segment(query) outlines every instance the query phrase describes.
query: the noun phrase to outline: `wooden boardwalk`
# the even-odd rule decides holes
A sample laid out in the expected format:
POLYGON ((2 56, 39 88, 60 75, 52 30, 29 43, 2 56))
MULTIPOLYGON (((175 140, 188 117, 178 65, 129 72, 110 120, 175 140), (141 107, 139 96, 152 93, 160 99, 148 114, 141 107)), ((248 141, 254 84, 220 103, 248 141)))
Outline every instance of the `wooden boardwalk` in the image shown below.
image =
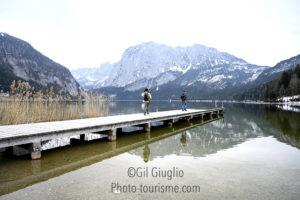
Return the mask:
POLYGON ((170 111, 154 112, 149 115, 145 116, 142 114, 132 114, 103 117, 72 120, 47 122, 27 124, 11 125, 0 126, 0 148, 16 146, 17 145, 23 145, 29 150, 32 159, 41 158, 41 142, 57 138, 79 135, 81 139, 84 139, 84 134, 93 133, 99 133, 108 135, 108 139, 111 141, 115 141, 117 136, 117 131, 124 127, 137 126, 143 126, 145 133, 151 130, 151 123, 160 121, 170 125, 177 119, 191 119, 195 117, 203 118, 206 116, 212 118, 213 115, 218 115, 223 114, 223 108, 214 108, 212 109, 189 109, 188 111, 174 110, 170 111))
MULTIPOLYGON (((90 143, 86 146, 93 146, 98 149, 91 151, 86 147, 84 143, 79 142, 79 145, 71 151, 65 148, 61 149, 54 154, 64 154, 64 158, 59 155, 53 155, 45 159, 40 162, 34 162, 30 164, 35 169, 30 173, 22 173, 16 177, 15 174, 12 174, 13 177, 7 177, 7 179, 2 181, 2 187, 0 187, 0 196, 23 188, 34 184, 63 174, 95 163, 103 160, 129 151, 147 145, 165 138, 167 138, 204 124, 209 123, 215 120, 221 119, 223 117, 218 117, 208 120, 195 120, 191 123, 186 123, 185 126, 177 126, 175 125, 164 129, 167 130, 162 133, 157 134, 160 128, 155 130, 151 133, 144 134, 144 137, 140 137, 136 140, 132 140, 124 142, 124 138, 118 140, 107 145, 108 148, 102 149, 99 145, 94 143, 90 143), (42 168, 43 164, 49 162, 53 164, 47 168, 42 168), (67 157, 68 159, 63 159, 67 157)), ((12 162, 11 164, 5 167, 10 167, 14 165, 12 162)))

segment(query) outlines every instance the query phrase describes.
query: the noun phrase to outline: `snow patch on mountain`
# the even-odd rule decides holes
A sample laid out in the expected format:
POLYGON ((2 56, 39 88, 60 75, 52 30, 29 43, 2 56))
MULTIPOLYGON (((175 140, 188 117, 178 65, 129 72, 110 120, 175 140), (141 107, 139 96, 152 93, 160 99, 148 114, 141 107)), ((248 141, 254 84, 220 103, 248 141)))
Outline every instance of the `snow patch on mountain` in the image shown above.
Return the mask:
POLYGON ((221 81, 222 79, 227 78, 223 75, 217 75, 215 76, 209 80, 208 79, 208 83, 212 83, 221 81))
POLYGON ((189 63, 188 67, 185 68, 185 69, 179 66, 176 66, 176 65, 170 68, 171 71, 180 72, 183 74, 184 74, 192 68, 192 63, 189 63))
POLYGON ((87 76, 87 80, 91 81, 92 82, 97 81, 95 79, 90 76, 87 76))

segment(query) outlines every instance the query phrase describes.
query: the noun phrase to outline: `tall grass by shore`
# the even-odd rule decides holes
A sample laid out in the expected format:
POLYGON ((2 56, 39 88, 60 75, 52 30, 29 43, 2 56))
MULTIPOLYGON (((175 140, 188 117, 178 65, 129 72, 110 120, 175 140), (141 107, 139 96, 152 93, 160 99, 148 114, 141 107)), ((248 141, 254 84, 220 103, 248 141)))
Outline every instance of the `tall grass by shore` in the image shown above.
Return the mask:
POLYGON ((96 101, 86 102, 70 102, 52 101, 48 102, 42 101, 0 101, 0 125, 16 124, 33 123, 39 122, 54 121, 75 119, 95 117, 104 116, 108 114, 108 107, 105 102, 96 101))

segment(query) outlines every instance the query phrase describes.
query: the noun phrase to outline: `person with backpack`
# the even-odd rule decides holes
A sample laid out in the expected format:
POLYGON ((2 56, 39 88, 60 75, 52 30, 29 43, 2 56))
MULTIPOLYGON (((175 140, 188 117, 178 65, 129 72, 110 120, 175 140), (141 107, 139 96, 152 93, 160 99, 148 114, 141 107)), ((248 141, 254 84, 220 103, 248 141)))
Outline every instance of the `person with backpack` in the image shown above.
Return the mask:
POLYGON ((182 106, 180 107, 182 107, 182 111, 187 111, 187 96, 186 91, 183 91, 183 92, 180 97, 182 102, 182 106))
POLYGON ((145 88, 144 92, 142 94, 144 105, 144 115, 148 114, 149 116, 149 108, 150 102, 152 98, 151 94, 150 93, 148 88, 145 88))

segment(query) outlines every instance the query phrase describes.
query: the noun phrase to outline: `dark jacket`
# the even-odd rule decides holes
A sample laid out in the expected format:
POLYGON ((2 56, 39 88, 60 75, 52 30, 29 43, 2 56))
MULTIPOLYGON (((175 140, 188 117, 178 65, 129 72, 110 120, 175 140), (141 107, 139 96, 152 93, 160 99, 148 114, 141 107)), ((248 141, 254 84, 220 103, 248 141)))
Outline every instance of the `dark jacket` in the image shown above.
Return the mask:
POLYGON ((150 102, 150 101, 152 98, 151 94, 149 93, 151 92, 144 92, 142 93, 143 101, 146 102, 150 102))
POLYGON ((186 101, 187 100, 187 96, 186 93, 182 93, 182 95, 180 97, 182 101, 186 101))

